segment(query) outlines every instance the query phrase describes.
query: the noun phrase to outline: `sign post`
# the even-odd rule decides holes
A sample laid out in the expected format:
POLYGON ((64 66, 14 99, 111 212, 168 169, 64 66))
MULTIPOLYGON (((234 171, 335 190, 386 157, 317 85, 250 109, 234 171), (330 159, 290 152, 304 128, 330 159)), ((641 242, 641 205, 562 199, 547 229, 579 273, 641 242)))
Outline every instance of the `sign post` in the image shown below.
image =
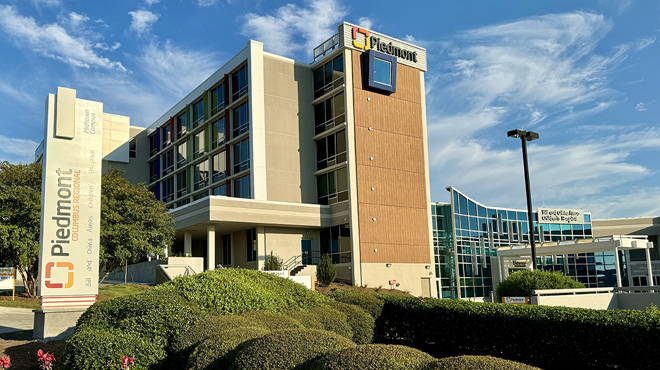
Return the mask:
POLYGON ((59 87, 56 95, 51 94, 47 97, 43 162, 38 294, 41 298, 41 309, 35 311, 34 337, 40 339, 59 337, 74 327, 79 316, 96 301, 98 289, 100 207, 103 103, 77 99, 75 90, 59 87))

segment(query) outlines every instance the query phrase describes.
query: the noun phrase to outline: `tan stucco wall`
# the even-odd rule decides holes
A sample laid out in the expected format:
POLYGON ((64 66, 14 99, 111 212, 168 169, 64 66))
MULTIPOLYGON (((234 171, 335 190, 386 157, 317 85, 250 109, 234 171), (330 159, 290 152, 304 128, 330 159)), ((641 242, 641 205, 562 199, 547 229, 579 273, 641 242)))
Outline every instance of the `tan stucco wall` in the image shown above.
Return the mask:
POLYGON ((286 228, 264 227, 265 235, 265 256, 269 255, 271 251, 285 262, 292 257, 301 255, 301 239, 308 239, 312 240, 312 251, 320 251, 320 238, 318 230, 310 229, 309 230, 294 228, 286 228))
POLYGON ((422 296, 422 283, 430 284, 429 291, 434 295, 433 285, 435 285, 435 279, 432 265, 426 264, 392 263, 391 267, 387 267, 386 263, 362 263, 362 284, 373 288, 381 287, 385 289, 390 289, 389 280, 394 280, 401 285, 393 288, 404 291, 407 291, 416 296, 422 296), (427 270, 425 266, 431 266, 427 270))
POLYGON ((660 235, 660 217, 641 217, 637 218, 608 219, 598 220, 593 220, 592 223, 593 233, 595 237, 613 235, 660 235))
POLYGON ((264 54, 263 63, 264 87, 266 178, 267 200, 301 203, 316 203, 315 158, 313 107, 311 103, 313 94, 312 73, 310 69, 295 62, 294 60, 268 54, 264 54))
POLYGON ((117 162, 128 163, 129 159, 128 143, 130 136, 129 132, 130 122, 130 117, 106 113, 103 113, 103 126, 102 139, 103 141, 102 152, 104 160, 117 162))
POLYGON ((104 174, 111 169, 117 169, 124 172, 123 176, 133 183, 149 182, 149 166, 148 162, 149 156, 149 142, 146 128, 129 126, 128 137, 126 144, 117 149, 116 152, 125 151, 125 155, 128 160, 128 163, 113 161, 113 153, 102 161, 102 170, 104 174), (132 137, 136 139, 136 158, 129 158, 129 147, 128 143, 132 137))

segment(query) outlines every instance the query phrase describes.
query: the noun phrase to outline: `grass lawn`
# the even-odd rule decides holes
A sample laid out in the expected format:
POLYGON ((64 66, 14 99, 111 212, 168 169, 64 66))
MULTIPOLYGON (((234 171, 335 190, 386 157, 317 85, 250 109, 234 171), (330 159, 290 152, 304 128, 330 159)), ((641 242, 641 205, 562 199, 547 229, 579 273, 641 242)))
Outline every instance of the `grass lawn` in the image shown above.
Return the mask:
MULTIPOLYGON (((143 291, 149 288, 148 286, 135 284, 119 284, 117 285, 111 285, 99 288, 99 293, 97 297, 97 301, 101 301, 127 295, 135 294, 143 291)), ((34 309, 40 309, 39 298, 30 298, 23 292, 17 292, 14 300, 12 300, 12 293, 4 291, 0 293, 0 307, 8 307, 34 309)))

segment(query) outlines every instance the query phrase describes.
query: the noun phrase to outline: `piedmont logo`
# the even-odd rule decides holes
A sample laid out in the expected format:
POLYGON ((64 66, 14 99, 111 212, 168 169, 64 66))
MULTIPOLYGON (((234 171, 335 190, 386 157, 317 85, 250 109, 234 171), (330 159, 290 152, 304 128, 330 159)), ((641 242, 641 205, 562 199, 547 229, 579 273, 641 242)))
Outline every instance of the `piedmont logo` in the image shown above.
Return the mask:
POLYGON ((46 288, 72 288, 74 280, 74 267, 73 263, 67 262, 50 262, 46 264, 45 271, 45 280, 44 280, 46 288), (53 268, 66 268, 68 271, 67 276, 67 280, 66 284, 60 283, 62 282, 56 283, 51 282, 51 273, 53 268))
POLYGON ((368 30, 361 28, 357 26, 353 26, 352 31, 353 47, 366 51, 367 51, 373 48, 374 50, 416 63, 418 62, 417 57, 417 52, 404 49, 394 45, 391 41, 388 43, 382 40, 378 37, 371 36, 368 30), (364 43, 358 42, 358 34, 364 35, 365 41, 364 43))

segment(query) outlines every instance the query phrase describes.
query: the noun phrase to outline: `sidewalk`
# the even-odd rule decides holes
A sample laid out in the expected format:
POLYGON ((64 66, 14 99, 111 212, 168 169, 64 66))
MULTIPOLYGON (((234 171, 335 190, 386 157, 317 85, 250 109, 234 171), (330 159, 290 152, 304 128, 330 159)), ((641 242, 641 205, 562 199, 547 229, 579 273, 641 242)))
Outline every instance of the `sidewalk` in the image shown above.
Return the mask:
POLYGON ((33 330, 34 320, 34 314, 31 309, 6 307, 0 307, 0 334, 28 330, 33 330))

